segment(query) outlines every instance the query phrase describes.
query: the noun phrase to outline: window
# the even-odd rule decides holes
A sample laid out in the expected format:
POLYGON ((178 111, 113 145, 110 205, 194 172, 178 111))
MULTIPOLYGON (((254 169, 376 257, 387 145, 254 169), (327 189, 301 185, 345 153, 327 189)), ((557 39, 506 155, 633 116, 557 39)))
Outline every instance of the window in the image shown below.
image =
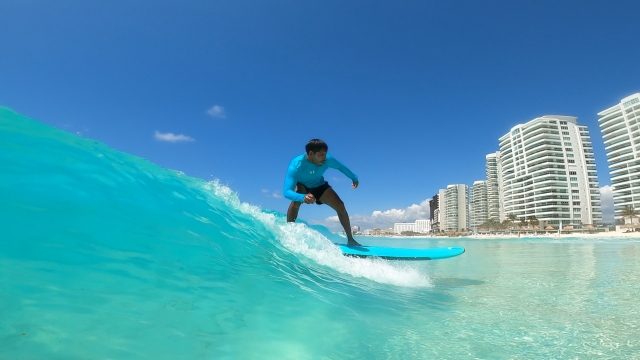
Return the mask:
POLYGON ((567 131, 562 131, 562 135, 569 135, 569 132, 567 131))
POLYGON ((566 126, 561 126, 561 130, 568 130, 568 127, 566 126))
POLYGON ((581 218, 581 214, 574 214, 574 218, 578 219, 581 218))
POLYGON ((569 175, 577 175, 577 172, 575 171, 569 171, 569 175))
POLYGON ((575 194, 579 193, 579 190, 573 190, 570 192, 575 193, 577 193, 575 194))
POLYGON ((624 107, 627 107, 633 104, 640 102, 640 100, 637 98, 633 98, 635 99, 632 99, 628 101, 623 104, 624 107))
POLYGON ((573 145, 569 142, 565 142, 565 144, 563 145, 567 146, 571 146, 573 145))
POLYGON ((567 122, 565 121, 560 121, 560 125, 567 125, 567 122))
POLYGON ((578 187, 578 184, 576 183, 571 183, 571 187, 578 187))
POLYGON ((580 206, 580 202, 579 201, 577 202, 573 202, 573 206, 580 206))
POLYGON ((568 148, 564 149, 568 152, 572 152, 574 150, 570 148, 568 148))
POLYGON ((570 181, 577 181, 577 177, 570 177, 570 181))
POLYGON ((569 159, 568 162, 569 163, 575 163, 575 160, 573 160, 569 159))
POLYGON ((578 200, 581 198, 579 196, 573 195, 572 198, 574 200, 578 200))
POLYGON ((570 137, 563 137, 563 140, 568 141, 570 141, 570 137))
POLYGON ((574 154, 567 154, 568 159, 569 158, 573 158, 574 156, 574 154))

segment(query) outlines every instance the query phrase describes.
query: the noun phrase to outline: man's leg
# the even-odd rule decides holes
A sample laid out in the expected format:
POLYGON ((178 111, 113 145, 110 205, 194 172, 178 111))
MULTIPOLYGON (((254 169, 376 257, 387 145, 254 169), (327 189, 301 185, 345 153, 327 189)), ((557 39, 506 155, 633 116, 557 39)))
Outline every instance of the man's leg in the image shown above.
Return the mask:
MULTIPOLYGON (((302 202, 294 202, 292 201, 288 209, 287 214, 287 222, 295 222, 297 218, 300 206, 301 206, 302 202)), ((302 184, 298 184, 296 187, 295 192, 303 194, 307 194, 307 190, 306 189, 302 184)))
POLYGON ((349 217, 344 204, 337 194, 332 188, 328 188, 320 198, 321 202, 330 206, 336 211, 341 224, 343 227, 347 236, 349 245, 361 245, 357 243, 353 237, 349 217))

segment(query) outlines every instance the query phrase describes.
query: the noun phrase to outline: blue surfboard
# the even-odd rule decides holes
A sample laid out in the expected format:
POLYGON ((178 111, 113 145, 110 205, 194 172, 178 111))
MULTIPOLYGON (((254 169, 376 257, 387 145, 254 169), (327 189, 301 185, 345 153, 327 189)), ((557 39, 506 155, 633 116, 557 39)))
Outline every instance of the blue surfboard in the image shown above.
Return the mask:
POLYGON ((358 257, 374 257, 392 260, 430 260, 443 259, 457 256, 463 254, 466 250, 462 247, 456 246, 452 247, 432 248, 394 248, 386 247, 364 246, 350 246, 343 244, 336 244, 345 256, 358 257))

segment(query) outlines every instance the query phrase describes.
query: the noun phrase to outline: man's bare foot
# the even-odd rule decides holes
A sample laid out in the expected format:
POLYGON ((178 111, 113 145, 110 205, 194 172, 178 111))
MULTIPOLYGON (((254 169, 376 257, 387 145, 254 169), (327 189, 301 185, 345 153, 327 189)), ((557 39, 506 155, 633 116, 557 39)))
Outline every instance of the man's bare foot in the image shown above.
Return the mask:
POLYGON ((353 239, 348 239, 348 244, 346 245, 351 246, 361 246, 361 244, 360 244, 353 239))

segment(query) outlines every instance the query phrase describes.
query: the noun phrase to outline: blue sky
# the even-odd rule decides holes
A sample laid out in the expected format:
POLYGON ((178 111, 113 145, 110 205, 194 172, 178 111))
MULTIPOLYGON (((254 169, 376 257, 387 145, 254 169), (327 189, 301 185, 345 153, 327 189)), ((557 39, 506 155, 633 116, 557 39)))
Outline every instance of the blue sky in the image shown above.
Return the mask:
MULTIPOLYGON (((0 104, 40 121, 103 142, 116 149, 144 157, 157 164, 205 179, 218 179, 239 193, 241 200, 285 213, 289 202, 280 197, 286 167, 311 138, 322 138, 329 144, 330 152, 358 174, 362 184, 355 192, 341 173, 329 171, 326 177, 346 203, 355 223, 365 227, 421 217, 426 208, 419 205, 449 183, 471 183, 485 178, 485 154, 498 150, 498 138, 513 126, 546 114, 577 115, 579 123, 588 125, 592 135, 601 187, 610 184, 596 113, 619 102, 624 97, 640 90, 638 1, 114 1, 5 1, 0 2, 0 104)), ((334 213, 329 207, 303 206, 299 217, 308 221, 325 223, 334 213)))

